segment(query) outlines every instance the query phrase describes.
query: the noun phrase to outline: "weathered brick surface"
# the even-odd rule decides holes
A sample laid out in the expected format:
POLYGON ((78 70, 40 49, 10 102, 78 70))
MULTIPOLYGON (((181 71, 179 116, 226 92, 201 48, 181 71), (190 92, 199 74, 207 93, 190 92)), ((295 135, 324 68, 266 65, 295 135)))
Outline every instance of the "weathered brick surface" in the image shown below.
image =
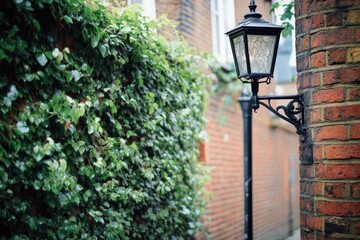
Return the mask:
POLYGON ((319 215, 329 216, 348 217, 348 216, 352 217, 356 217, 360 216, 360 202, 358 201, 346 202, 348 201, 334 201, 316 200, 314 204, 315 206, 316 204, 316 213, 321 214, 319 215))
POLYGON ((351 197, 354 198, 360 198, 360 181, 359 183, 355 183, 351 185, 351 197))
POLYGON ((347 53, 346 49, 341 49, 341 48, 339 49, 333 49, 328 51, 328 63, 329 65, 342 64, 346 62, 346 59, 347 53))
MULTIPOLYGON (((333 126, 328 126, 320 127, 315 129, 315 141, 335 140, 343 140, 347 139, 347 130, 346 126, 342 125, 335 125, 333 126)), ((322 152, 322 147, 319 147, 319 151, 322 152)), ((323 156, 321 156, 317 158, 321 158, 323 156)))
POLYGON ((339 198, 343 198, 347 196, 346 189, 346 184, 344 183, 326 183, 325 186, 325 197, 339 198))
POLYGON ((307 96, 306 102, 307 106, 306 114, 308 127, 311 131, 311 142, 313 146, 313 155, 314 165, 300 166, 301 214, 301 232, 302 240, 307 239, 315 240, 356 239, 360 232, 360 181, 360 78, 360 0, 295 0, 295 11, 298 25, 296 33, 297 37, 298 90, 307 96), (310 79, 319 79, 318 84, 312 85, 310 79))
POLYGON ((326 53, 324 52, 317 52, 319 53, 312 54, 311 59, 311 67, 314 68, 320 68, 325 66, 326 64, 326 53))
POLYGON ((300 167, 301 213, 301 232, 302 240, 307 239, 315 240, 351 239, 360 234, 359 228, 360 206, 360 99, 360 0, 295 0, 295 10, 297 27, 296 36, 297 40, 298 90, 307 96, 307 124, 311 132, 311 142, 313 146, 313 165, 304 165, 300 167), (311 79, 317 79, 317 84, 313 85, 311 79))
POLYGON ((351 124, 350 132, 351 136, 350 134, 351 139, 360 139, 360 124, 353 124, 352 126, 351 124))
POLYGON ((345 97, 345 93, 346 93, 344 88, 336 88, 332 89, 327 89, 316 91, 313 94, 313 100, 314 104, 327 103, 341 102, 345 101, 346 95, 345 97))
POLYGON ((322 179, 326 179, 343 180, 343 181, 350 180, 354 180, 358 178, 360 178, 360 164, 344 164, 338 163, 340 164, 319 164, 315 166, 315 173, 316 177, 320 180, 322 179))

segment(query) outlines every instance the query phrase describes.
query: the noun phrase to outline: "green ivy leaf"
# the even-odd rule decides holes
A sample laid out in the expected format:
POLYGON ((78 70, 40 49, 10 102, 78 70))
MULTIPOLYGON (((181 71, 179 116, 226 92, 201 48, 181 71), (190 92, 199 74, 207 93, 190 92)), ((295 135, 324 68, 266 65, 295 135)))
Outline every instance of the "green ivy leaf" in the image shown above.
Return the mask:
POLYGON ((36 56, 36 58, 38 62, 41 66, 45 66, 48 61, 48 60, 44 53, 41 54, 36 56))
POLYGON ((16 125, 17 130, 22 134, 26 134, 29 133, 29 129, 30 130, 28 126, 27 126, 25 122, 18 122, 16 125))
POLYGON ((71 18, 68 16, 66 14, 63 18, 66 23, 68 24, 72 24, 73 22, 71 18))
POLYGON ((67 164, 66 160, 62 159, 60 159, 59 162, 60 169, 63 169, 61 170, 66 171, 67 165, 67 164))
POLYGON ((82 74, 76 70, 72 70, 71 72, 73 77, 75 81, 78 81, 82 76, 82 74))
POLYGON ((98 46, 99 41, 99 37, 97 35, 93 34, 91 37, 91 44, 92 48, 94 48, 98 46))
POLYGON ((106 58, 107 52, 106 54, 107 50, 107 47, 105 45, 101 45, 99 48, 100 52, 104 58, 105 56, 106 58))
POLYGON ((58 48, 55 48, 52 52, 52 56, 55 58, 59 56, 60 52, 58 48))

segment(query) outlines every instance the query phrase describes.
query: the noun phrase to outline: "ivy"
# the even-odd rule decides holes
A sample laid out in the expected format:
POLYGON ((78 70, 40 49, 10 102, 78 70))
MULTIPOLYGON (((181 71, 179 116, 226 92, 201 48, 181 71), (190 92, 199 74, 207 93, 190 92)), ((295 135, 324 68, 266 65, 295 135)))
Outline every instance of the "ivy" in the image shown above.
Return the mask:
POLYGON ((294 30, 294 27, 292 23, 292 19, 294 18, 294 0, 286 1, 284 3, 284 0, 280 0, 280 1, 273 3, 270 10, 271 13, 275 12, 278 9, 282 10, 281 11, 280 19, 284 28, 284 30, 282 32, 282 36, 285 37, 289 36, 291 35, 293 30, 294 30))
POLYGON ((31 239, 189 239, 201 229, 199 220, 205 205, 203 188, 205 171, 197 161, 197 144, 204 129, 203 112, 206 77, 202 72, 201 56, 195 53, 182 41, 170 43, 157 33, 166 21, 148 20, 134 7, 110 10, 98 2, 81 0, 15 0, 0 2, 0 213, 0 238, 31 239))

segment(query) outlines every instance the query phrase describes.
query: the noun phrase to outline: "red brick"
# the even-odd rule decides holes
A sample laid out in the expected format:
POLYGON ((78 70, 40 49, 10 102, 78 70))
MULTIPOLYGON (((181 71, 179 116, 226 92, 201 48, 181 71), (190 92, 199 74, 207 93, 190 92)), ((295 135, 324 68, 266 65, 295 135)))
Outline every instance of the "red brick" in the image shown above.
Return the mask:
POLYGON ((355 233, 355 234, 359 234, 360 236, 360 221, 358 221, 354 223, 355 233))
POLYGON ((360 4, 360 0, 340 0, 342 1, 338 1, 338 7, 343 7, 358 6, 360 4))
POLYGON ((346 184, 344 183, 326 183, 325 186, 325 197, 342 198, 346 197, 346 184))
POLYGON ((321 110, 322 109, 317 108, 319 109, 315 109, 311 110, 310 115, 310 122, 314 123, 321 122, 322 120, 321 115, 322 117, 321 110))
POLYGON ((345 89, 343 88, 337 88, 333 89, 327 89, 316 91, 313 94, 313 103, 315 104, 326 103, 330 103, 341 102, 345 101, 345 89))
POLYGON ((360 198, 360 183, 355 183, 351 185, 351 197, 354 198, 360 198))
POLYGON ((351 124, 350 131, 350 138, 353 139, 360 139, 360 124, 353 124, 352 126, 351 124))
POLYGON ((323 159, 322 154, 322 146, 314 146, 313 149, 313 160, 316 161, 321 161, 323 159))
POLYGON ((321 231, 322 230, 323 222, 323 218, 321 217, 312 216, 308 216, 306 219, 307 226, 312 229, 321 231))
POLYGON ((312 54, 311 57, 311 68, 320 68, 326 66, 326 53, 324 52, 317 52, 319 53, 312 54))
POLYGON ((324 10, 328 10, 335 7, 336 5, 336 0, 315 0, 317 1, 312 1, 312 2, 309 8, 309 12, 316 12, 324 10))
POLYGON ((337 11, 336 12, 332 12, 326 15, 326 27, 337 26, 342 26, 343 24, 343 20, 344 16, 343 12, 337 11))
POLYGON ((301 214, 300 217, 300 226, 306 226, 306 221, 307 215, 301 214))
POLYGON ((328 159, 343 159, 360 158, 360 145, 358 144, 349 144, 345 145, 328 145, 324 146, 324 150, 325 158, 328 159))
POLYGON ((360 164, 318 164, 316 167, 316 176, 320 179, 356 179, 360 177, 360 164))
POLYGON ((351 88, 347 91, 349 91, 349 99, 347 100, 352 101, 360 101, 360 88, 351 88))
POLYGON ((314 211, 314 203, 313 199, 300 197, 300 209, 301 211, 312 212, 314 211))
POLYGON ((299 89, 312 87, 316 87, 321 85, 321 77, 320 73, 314 73, 310 74, 305 74, 301 76, 299 76, 297 80, 298 86, 299 89))
MULTIPOLYGON (((359 70, 360 72, 360 67, 356 67, 358 68, 353 68, 341 69, 340 72, 340 78, 342 83, 351 83, 360 82, 360 77, 359 70)), ((360 37, 360 33, 359 31, 359 35, 360 37)))
POLYGON ((323 84, 325 85, 329 85, 341 83, 340 72, 340 70, 334 70, 332 71, 328 71, 323 74, 323 84))
POLYGON ((351 216, 353 217, 360 216, 360 202, 339 202, 333 201, 317 200, 316 202, 315 200, 315 205, 316 213, 323 215, 332 216, 351 216))
POLYGON ((351 25, 360 24, 360 10, 351 10, 353 11, 349 11, 347 15, 346 23, 349 25, 351 25))
POLYGON ((308 32, 310 28, 309 27, 309 18, 303 18, 301 19, 297 19, 296 22, 296 31, 297 35, 299 33, 304 33, 308 32))
POLYGON ((301 40, 301 47, 302 51, 305 50, 309 49, 310 47, 310 37, 309 35, 305 35, 301 40))
POLYGON ((322 182, 315 182, 317 181, 311 182, 305 181, 301 181, 300 186, 300 193, 305 195, 309 195, 322 196, 323 194, 323 186, 322 182))
POLYGON ((310 76, 310 87, 317 87, 321 85, 321 77, 320 73, 312 73, 310 76))
POLYGON ((311 17, 311 29, 313 30, 317 28, 324 27, 325 25, 325 19, 323 14, 317 14, 319 15, 315 15, 311 17))
POLYGON ((328 107, 324 109, 324 120, 329 121, 334 121, 345 120, 350 121, 348 120, 352 119, 356 120, 360 118, 360 105, 346 105, 344 106, 328 107))
POLYGON ((309 57, 307 56, 297 56, 297 68, 298 72, 300 72, 304 70, 307 70, 309 67, 309 57))
POLYGON ((331 29, 333 30, 323 31, 316 33, 311 36, 311 48, 315 48, 334 45, 335 44, 348 44, 360 41, 360 29, 331 29))
POLYGON ((318 240, 328 240, 330 239, 324 237, 326 236, 322 233, 324 232, 316 232, 315 235, 315 239, 318 240))
POLYGON ((305 178, 313 178, 315 173, 314 170, 314 166, 312 165, 301 165, 300 168, 300 177, 305 178))
POLYGON ((347 50, 343 48, 338 48, 340 49, 336 49, 330 50, 328 52, 328 64, 331 65, 338 64, 342 64, 346 62, 347 50))
POLYGON ((334 140, 345 140, 347 137, 347 133, 346 126, 342 125, 333 125, 335 126, 330 126, 320 127, 315 130, 315 141, 334 140))
POLYGON ((309 9, 310 3, 312 1, 308 0, 303 0, 301 1, 295 1, 295 12, 297 16, 300 16, 304 14, 307 14, 309 9))
POLYGON ((360 67, 356 67, 358 68, 350 68, 335 70, 325 72, 324 75, 323 84, 326 85, 341 83, 353 83, 360 82, 360 76, 359 71, 360 73, 360 67))
POLYGON ((315 239, 314 235, 316 234, 314 232, 310 232, 302 230, 301 233, 301 239, 304 240, 313 240, 315 239))

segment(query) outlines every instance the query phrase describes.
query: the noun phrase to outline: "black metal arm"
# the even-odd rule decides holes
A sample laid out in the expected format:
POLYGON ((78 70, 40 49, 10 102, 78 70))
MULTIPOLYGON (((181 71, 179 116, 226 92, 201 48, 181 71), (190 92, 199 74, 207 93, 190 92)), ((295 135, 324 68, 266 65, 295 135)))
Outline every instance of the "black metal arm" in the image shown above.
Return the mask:
POLYGON ((302 95, 295 95, 273 96, 261 96, 253 95, 252 100, 255 111, 258 108, 259 104, 262 105, 272 112, 277 116, 295 126, 298 135, 305 135, 306 128, 304 123, 305 119, 304 114, 304 105, 302 95), (286 106, 282 105, 278 106, 275 109, 271 104, 271 100, 291 100, 286 106), (267 103, 262 101, 260 100, 267 100, 267 103))

